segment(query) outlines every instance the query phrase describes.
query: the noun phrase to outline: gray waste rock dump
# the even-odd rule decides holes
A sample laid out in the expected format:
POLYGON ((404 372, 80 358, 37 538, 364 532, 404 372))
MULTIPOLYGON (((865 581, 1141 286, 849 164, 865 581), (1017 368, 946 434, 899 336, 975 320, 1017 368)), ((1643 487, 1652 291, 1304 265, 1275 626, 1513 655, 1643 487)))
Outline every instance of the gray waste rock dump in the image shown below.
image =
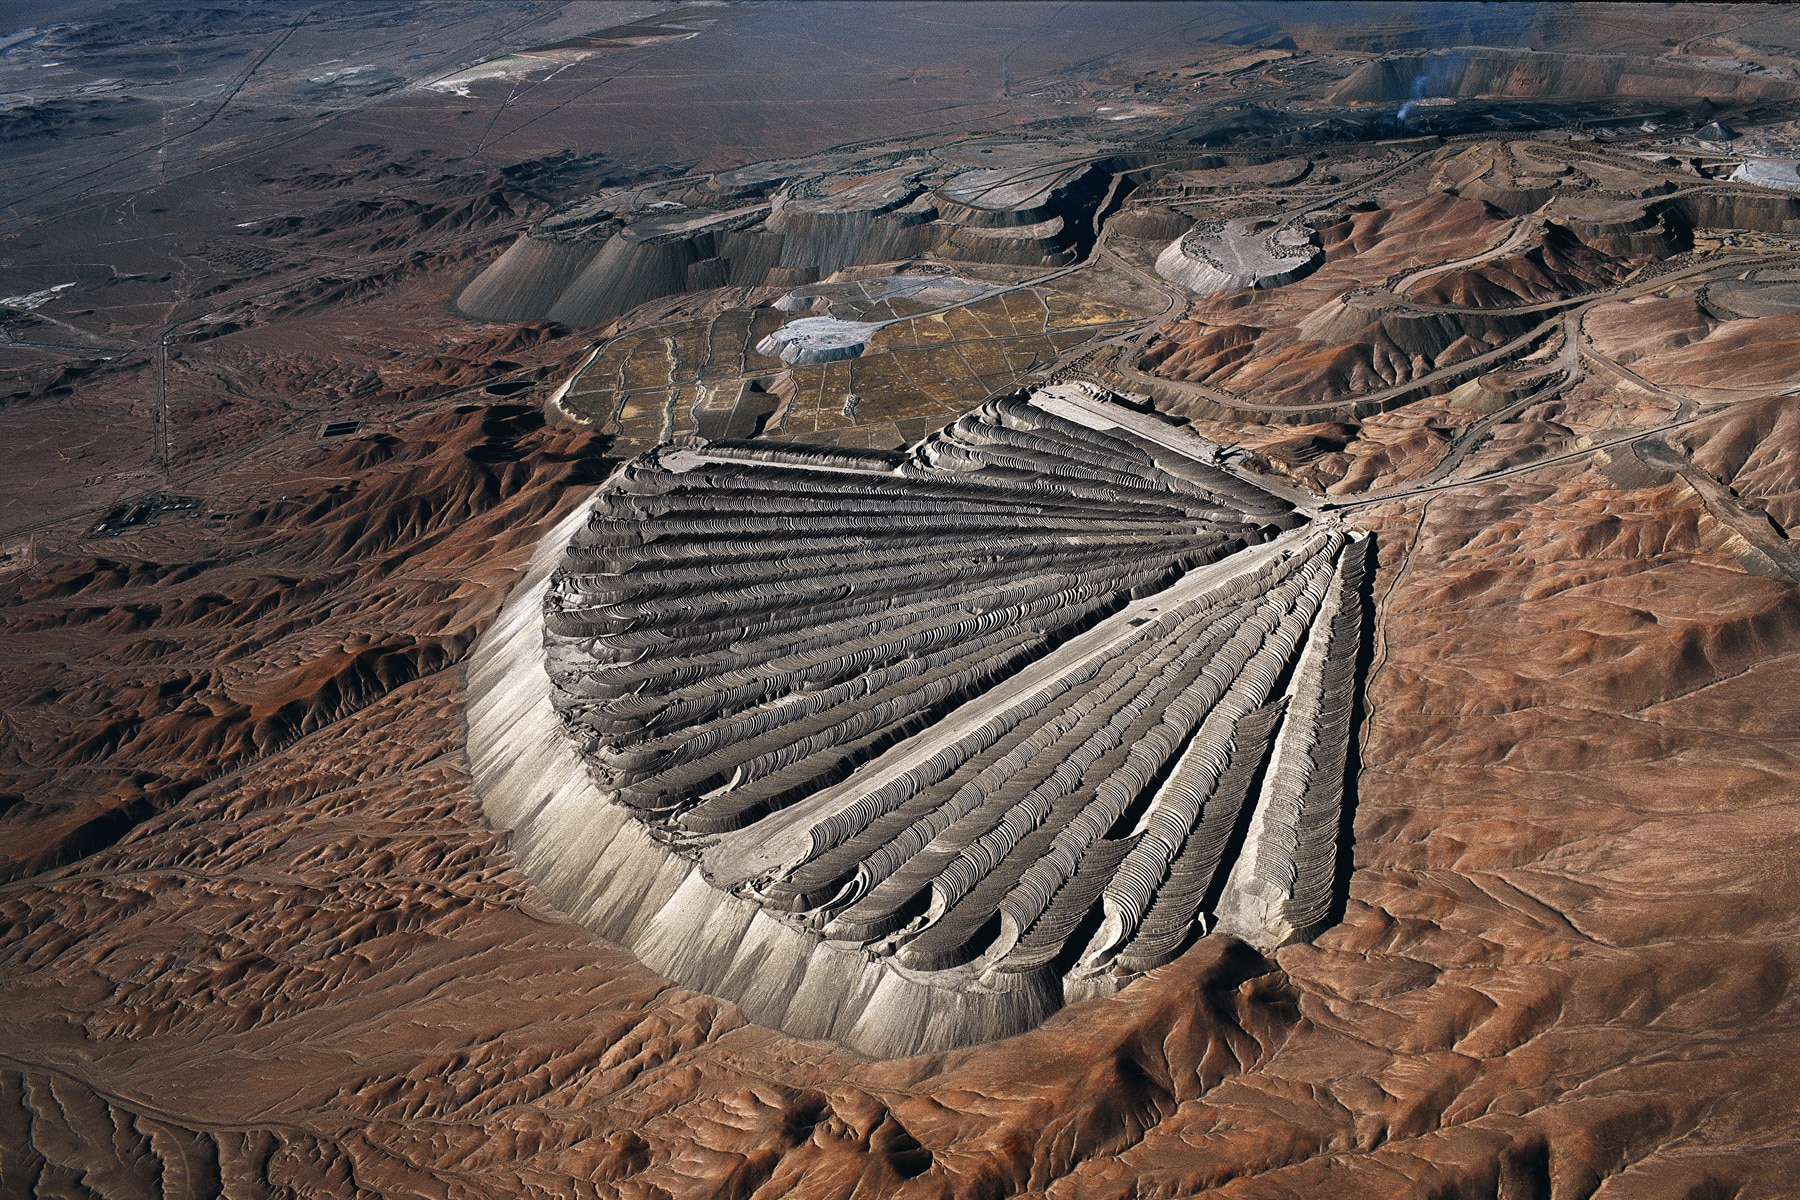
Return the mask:
POLYGON ((902 454, 699 441, 667 445, 620 468, 577 520, 561 529, 471 667, 470 748, 484 805, 553 902, 680 984, 735 1000, 754 1021, 885 1057, 949 1048, 1026 1031, 1066 1002, 1111 992, 1174 958, 1218 921, 1263 950, 1315 933, 1331 916, 1360 644, 1365 535, 1306 515, 1220 466, 1217 448, 1180 428, 1069 384, 985 405, 902 454))

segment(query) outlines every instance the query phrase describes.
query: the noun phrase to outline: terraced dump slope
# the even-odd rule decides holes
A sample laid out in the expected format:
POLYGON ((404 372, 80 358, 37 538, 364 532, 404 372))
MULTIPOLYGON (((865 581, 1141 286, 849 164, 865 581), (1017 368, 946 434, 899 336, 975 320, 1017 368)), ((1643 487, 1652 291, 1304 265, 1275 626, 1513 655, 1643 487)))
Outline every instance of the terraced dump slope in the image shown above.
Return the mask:
POLYGON ((887 1058, 1021 1033, 1070 1000, 1111 993, 1219 925, 1265 950, 1313 935, 1329 919, 1362 616, 1363 535, 1321 525, 1216 465, 1213 446, 1070 385, 990 403, 901 455, 688 440, 631 461, 602 488, 588 513, 552 533, 537 576, 478 654, 471 676, 471 753, 488 817, 513 831, 527 869, 559 906, 673 980, 736 1000, 756 1021, 887 1058))

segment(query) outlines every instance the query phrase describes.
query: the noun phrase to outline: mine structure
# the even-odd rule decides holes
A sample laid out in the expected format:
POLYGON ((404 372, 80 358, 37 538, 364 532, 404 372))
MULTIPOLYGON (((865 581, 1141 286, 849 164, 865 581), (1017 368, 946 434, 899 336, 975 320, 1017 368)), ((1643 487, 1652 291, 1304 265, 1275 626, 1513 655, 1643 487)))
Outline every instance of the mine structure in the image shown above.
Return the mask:
MULTIPOLYGON (((1115 993, 1215 932, 1269 953, 1322 932, 1343 909, 1370 538, 1345 518, 1372 499, 1438 487, 1497 424, 1599 372, 1636 378, 1588 344, 1586 311, 1690 282, 1714 316, 1788 311, 1788 283, 1691 257, 1695 229, 1736 223, 1788 234, 1800 200, 1577 141, 1411 138, 1375 150, 1311 156, 982 137, 920 148, 858 147, 599 195, 549 214, 462 292, 465 312, 595 325, 654 296, 733 285, 749 289, 736 316, 605 335, 567 386, 569 414, 615 438, 626 460, 571 523, 555 530, 471 670, 470 745, 485 809, 553 903, 676 983, 735 1001, 753 1021, 883 1058, 942 1050, 1019 1034, 1071 1002, 1115 993), (1352 501, 1328 493, 1360 422, 1436 394, 1473 412, 1435 468, 1352 501), (1112 289, 1084 328, 1053 325, 1050 295, 1084 269, 1112 289), (1251 416, 1271 425, 1257 452, 1223 451, 1187 423, 1251 416), (864 391, 894 416, 895 441, 852 441, 864 391), (1428 262, 1384 247, 1389 222, 1454 246, 1428 262), (1031 355, 975 373, 969 358, 1008 338, 1031 340, 1031 355), (1430 177, 1429 195, 1400 201, 1380 190, 1407 174, 1430 177), (1237 378, 1265 342, 1260 376, 1237 378)), ((1729 501, 1714 497, 1756 571, 1786 577, 1793 567, 1729 501)))
POLYGON ((690 5, 585 33, 603 5, 137 3, 36 5, 0 33, 0 368, 10 485, 0 504, 0 1200, 382 1196, 837 1200, 1123 1197, 1778 1200, 1800 1170, 1800 640, 1800 7, 1773 5, 690 5))
POLYGON ((1221 466, 1218 448, 1183 428, 1115 402, 1098 388, 1066 383, 987 403, 903 453, 692 439, 664 445, 622 466, 576 519, 557 530, 471 671, 471 751, 489 819, 512 831, 526 866, 559 906, 678 983, 733 999, 756 1021, 884 1057, 956 1047, 1024 1031, 1070 1001, 1113 993, 1217 928, 1267 951, 1314 935, 1331 920, 1364 613, 1366 535, 1301 510, 1221 466))
POLYGON ((933 147, 864 147, 601 193, 550 212, 462 290, 456 303, 466 314, 488 320, 550 320, 573 326, 597 326, 653 298, 726 286, 800 286, 848 269, 907 260, 928 252, 943 261, 1032 268, 1077 264, 1093 246, 1096 216, 1118 189, 1120 176, 1150 167, 1219 161, 1180 147, 1124 147, 1073 140, 991 137, 933 147))

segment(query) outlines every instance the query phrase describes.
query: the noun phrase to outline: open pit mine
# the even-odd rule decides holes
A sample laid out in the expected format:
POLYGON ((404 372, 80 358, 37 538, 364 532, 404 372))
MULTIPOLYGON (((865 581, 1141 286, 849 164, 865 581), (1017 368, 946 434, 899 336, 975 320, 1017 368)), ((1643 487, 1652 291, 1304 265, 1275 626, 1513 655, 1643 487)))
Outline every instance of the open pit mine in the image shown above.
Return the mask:
POLYGON ((1800 1171, 1800 259, 1800 10, 1792 6, 1577 4, 677 4, 45 0, 0 8, 0 1117, 0 1200, 888 1200, 1791 1200, 1800 1171))

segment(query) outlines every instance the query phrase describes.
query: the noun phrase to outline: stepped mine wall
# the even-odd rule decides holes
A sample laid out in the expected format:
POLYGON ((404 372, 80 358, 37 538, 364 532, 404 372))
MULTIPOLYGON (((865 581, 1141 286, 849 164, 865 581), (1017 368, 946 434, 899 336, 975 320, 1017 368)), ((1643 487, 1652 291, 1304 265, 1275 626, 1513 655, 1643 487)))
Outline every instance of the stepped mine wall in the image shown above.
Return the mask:
POLYGON ((1105 163, 1095 162, 1050 190, 1039 204, 1015 208, 986 208, 961 202, 945 194, 945 186, 934 192, 934 203, 944 218, 957 225, 984 228, 1036 225, 1059 217, 1070 223, 1077 223, 1090 217, 1110 186, 1113 171, 1105 163))
POLYGON ((932 224, 937 211, 928 204, 913 204, 890 210, 817 210, 790 203, 776 212, 768 222, 768 229, 782 239, 777 266, 811 268, 822 278, 849 266, 908 259, 931 249, 943 239, 944 227, 932 224))
POLYGON ((1727 228, 1779 233, 1800 233, 1800 197, 1746 190, 1708 188, 1679 194, 1665 201, 1666 210, 1675 214, 1691 228, 1727 228))
POLYGON ((1366 63, 1329 91, 1327 101, 1334 103, 1399 103, 1410 99, 1500 97, 1523 99, 1594 99, 1679 94, 1741 98, 1785 98, 1800 95, 1800 87, 1783 80, 1756 80, 1733 74, 1674 65, 1652 66, 1620 57, 1518 50, 1462 49, 1433 53, 1402 56, 1366 63))
POLYGON ((947 241, 937 248, 942 256, 953 260, 1019 266, 1059 266, 1075 261, 1078 251, 1074 232, 1062 218, 1053 218, 1035 226, 977 227, 958 227, 951 230, 947 241))
POLYGON ((1546 214, 1552 225, 1561 225, 1585 245, 1615 257, 1649 256, 1660 260, 1692 247, 1692 223, 1668 203, 1653 203, 1620 215, 1597 217, 1563 211, 1552 201, 1546 214))
POLYGON ((957 175, 934 190, 898 188, 887 203, 838 207, 830 197, 803 196, 782 202, 780 192, 796 177, 777 173, 739 186, 708 190, 698 185, 678 193, 702 216, 721 199, 749 203, 689 232, 669 228, 687 215, 662 213, 627 224, 615 217, 597 224, 582 206, 540 222, 462 289, 456 307, 469 317, 501 321, 551 320, 578 327, 594 326, 659 297, 724 286, 789 286, 822 278, 850 267, 908 260, 931 252, 953 261, 1032 267, 1065 266, 1082 254, 1094 214, 1117 175, 1183 167, 1201 169, 1257 160, 1268 156, 1125 151, 1079 165, 1035 202, 1016 208, 986 208, 944 197, 957 175), (756 203, 774 193, 773 206, 756 203))
POLYGON ((465 287, 456 302, 461 312, 481 320, 552 320, 579 328, 598 324, 662 296, 722 286, 790 285, 816 280, 848 267, 902 261, 934 250, 953 260, 1025 266, 1055 266, 1074 261, 1077 237, 1059 217, 1039 225, 967 229, 937 219, 930 205, 914 205, 888 212, 811 210, 788 206, 761 227, 638 240, 630 229, 599 242, 576 239, 542 239, 527 233, 465 287))

